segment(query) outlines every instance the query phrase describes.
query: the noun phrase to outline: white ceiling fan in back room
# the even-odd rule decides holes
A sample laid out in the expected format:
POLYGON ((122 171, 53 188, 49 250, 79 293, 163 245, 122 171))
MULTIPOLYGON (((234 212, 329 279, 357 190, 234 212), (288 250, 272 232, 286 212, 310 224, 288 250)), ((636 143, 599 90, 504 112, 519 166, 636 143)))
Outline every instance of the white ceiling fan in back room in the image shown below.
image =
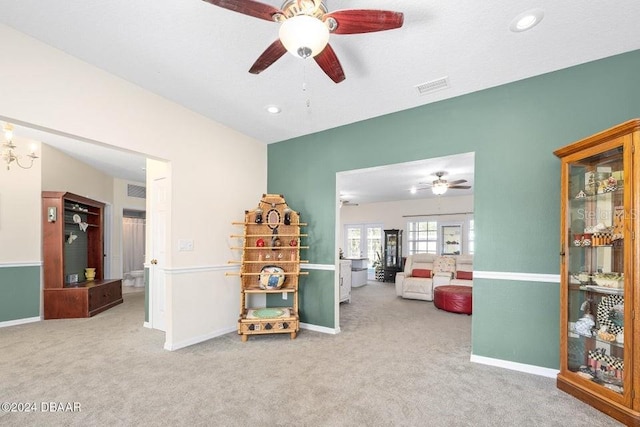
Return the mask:
POLYGON ((442 195, 446 193, 448 189, 469 189, 472 187, 469 185, 459 185, 468 182, 464 179, 461 179, 450 182, 442 178, 447 173, 443 171, 433 174, 438 178, 431 183, 419 183, 417 187, 412 187, 411 192, 414 193, 417 191, 425 190, 430 188, 435 195, 442 195))
POLYGON ((345 79, 345 74, 336 54, 329 43, 330 34, 357 34, 395 29, 403 26, 403 13, 383 10, 363 9, 347 9, 329 12, 322 0, 286 0, 279 9, 270 5, 250 0, 202 0, 214 5, 246 15, 265 20, 280 23, 279 38, 275 41, 262 53, 249 70, 253 74, 258 74, 265 70, 280 58, 288 51, 295 56, 304 59, 312 57, 324 72, 337 84, 345 79))

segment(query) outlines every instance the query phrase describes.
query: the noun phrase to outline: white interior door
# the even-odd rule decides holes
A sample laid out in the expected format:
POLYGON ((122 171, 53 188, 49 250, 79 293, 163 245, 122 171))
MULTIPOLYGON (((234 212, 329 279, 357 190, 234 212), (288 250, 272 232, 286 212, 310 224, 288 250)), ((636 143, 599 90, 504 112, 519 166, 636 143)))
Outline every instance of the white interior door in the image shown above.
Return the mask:
POLYGON ((150 269, 150 317, 149 321, 152 328, 166 331, 166 293, 165 278, 166 244, 166 227, 168 206, 167 205, 167 182, 166 178, 154 179, 152 186, 151 202, 152 218, 152 253, 150 269))

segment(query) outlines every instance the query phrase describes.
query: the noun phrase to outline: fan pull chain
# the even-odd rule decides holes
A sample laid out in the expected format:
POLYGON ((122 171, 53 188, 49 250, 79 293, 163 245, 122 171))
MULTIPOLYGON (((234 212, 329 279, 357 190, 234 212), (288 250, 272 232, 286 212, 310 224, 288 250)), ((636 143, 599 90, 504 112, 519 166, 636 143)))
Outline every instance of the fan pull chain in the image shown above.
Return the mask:
POLYGON ((306 65, 307 64, 303 65, 303 78, 302 89, 303 93, 307 94, 305 104, 307 108, 307 112, 310 113, 310 108, 311 102, 307 92, 306 73, 306 65))

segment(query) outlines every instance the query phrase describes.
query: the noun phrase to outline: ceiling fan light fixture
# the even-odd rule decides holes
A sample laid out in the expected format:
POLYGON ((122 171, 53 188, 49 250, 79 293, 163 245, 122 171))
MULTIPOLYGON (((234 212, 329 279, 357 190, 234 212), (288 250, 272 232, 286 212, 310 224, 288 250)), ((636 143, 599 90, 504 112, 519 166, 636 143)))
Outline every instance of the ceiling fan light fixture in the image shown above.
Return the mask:
POLYGON ((279 32, 280 40, 288 52, 297 57, 303 58, 314 57, 324 50, 329 40, 329 29, 321 20, 315 17, 306 15, 297 15, 286 20, 282 23, 279 32))
POLYGON ((432 191, 434 195, 441 195, 445 194, 448 188, 448 186, 446 182, 439 182, 435 181, 432 187, 432 191))

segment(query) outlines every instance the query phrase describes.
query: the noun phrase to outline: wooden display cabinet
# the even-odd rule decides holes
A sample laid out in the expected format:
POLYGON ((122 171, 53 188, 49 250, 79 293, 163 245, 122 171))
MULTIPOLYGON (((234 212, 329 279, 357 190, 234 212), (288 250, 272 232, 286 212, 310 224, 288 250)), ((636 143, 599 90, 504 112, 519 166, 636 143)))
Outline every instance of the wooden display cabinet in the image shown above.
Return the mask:
POLYGON ((637 233, 640 229, 640 196, 638 190, 640 182, 640 120, 632 120, 557 150, 553 153, 561 159, 561 217, 560 372, 556 380, 559 388, 628 425, 640 426, 640 338, 640 316, 636 315, 640 293, 640 257, 637 233))
POLYGON ((89 317, 123 302, 120 279, 104 280, 103 262, 104 258, 104 204, 94 200, 67 192, 43 191, 42 197, 43 265, 44 287, 43 291, 44 307, 44 319, 89 317), (85 268, 95 268, 95 280, 86 280, 85 268))
POLYGON ((384 255, 383 259, 384 279, 385 282, 394 282, 396 274, 403 270, 402 257, 402 230, 394 229, 387 230, 384 230, 384 255))
POLYGON ((307 246, 301 246, 301 239, 307 235, 300 233, 300 228, 307 225, 299 222, 300 214, 289 208, 283 196, 271 194, 264 194, 255 210, 245 211, 244 222, 233 224, 243 226, 245 232, 241 235, 232 235, 232 238, 242 238, 243 246, 232 248, 242 250, 242 260, 229 262, 240 264, 240 273, 229 273, 230 275, 239 274, 241 283, 240 314, 238 322, 238 331, 243 341, 247 341, 249 335, 288 333, 291 339, 295 339, 299 330, 298 296, 299 286, 299 276, 309 274, 300 270, 300 264, 308 261, 300 259, 300 249, 307 249, 307 246), (280 294, 286 296, 287 306, 279 307, 249 307, 250 294, 280 294), (285 277, 280 288, 268 288, 263 280, 261 288, 262 269, 269 266, 281 267, 282 271, 274 277, 285 277))

